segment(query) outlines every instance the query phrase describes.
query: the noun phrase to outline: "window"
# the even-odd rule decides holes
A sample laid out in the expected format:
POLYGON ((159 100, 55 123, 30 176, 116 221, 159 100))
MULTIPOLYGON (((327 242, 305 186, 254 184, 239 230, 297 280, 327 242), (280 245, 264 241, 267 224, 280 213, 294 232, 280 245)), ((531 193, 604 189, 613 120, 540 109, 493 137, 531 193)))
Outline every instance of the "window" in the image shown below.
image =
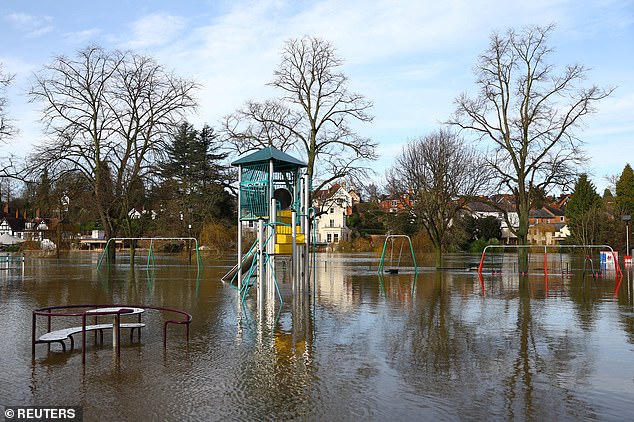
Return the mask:
POLYGON ((329 210, 329 211, 332 215, 334 212, 334 208, 331 207, 329 210))
POLYGON ((332 218, 329 222, 329 227, 334 228, 335 226, 335 220, 333 219, 332 218))
POLYGON ((398 204, 397 200, 392 200, 391 206, 393 207, 397 207, 398 205, 398 204))
POLYGON ((561 222, 563 222, 565 218, 564 216, 561 216, 560 219, 561 222))
POLYGON ((338 243, 339 241, 339 235, 335 233, 334 236, 334 243, 338 243))
POLYGON ((333 234, 329 233, 327 235, 327 243, 331 243, 332 241, 332 235, 333 234))

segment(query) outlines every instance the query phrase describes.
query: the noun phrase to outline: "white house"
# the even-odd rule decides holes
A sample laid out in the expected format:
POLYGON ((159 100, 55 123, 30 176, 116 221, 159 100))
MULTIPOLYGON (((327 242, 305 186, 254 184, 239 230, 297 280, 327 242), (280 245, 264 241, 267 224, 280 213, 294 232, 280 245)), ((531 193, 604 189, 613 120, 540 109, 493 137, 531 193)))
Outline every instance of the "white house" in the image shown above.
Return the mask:
POLYGON ((143 216, 149 214, 151 219, 155 220, 157 216, 157 213, 153 210, 148 211, 148 210, 143 209, 139 210, 136 208, 132 208, 128 213, 129 218, 132 219, 139 219, 143 216))
POLYGON ((510 228, 518 229, 519 225, 519 220, 518 213, 509 206, 505 207, 510 225, 504 217, 504 212, 497 208, 483 202, 470 202, 466 207, 469 213, 475 218, 485 218, 491 216, 496 218, 500 222, 501 232, 501 242, 504 244, 517 244, 517 237, 510 228))
POLYGON ((337 243, 340 241, 349 241, 351 232, 347 225, 346 218, 352 214, 352 206, 360 200, 354 189, 347 189, 345 185, 336 184, 328 188, 317 192, 314 196, 316 207, 318 214, 316 218, 315 226, 317 243, 326 244, 337 243))
POLYGON ((25 226, 24 221, 25 220, 6 216, 0 221, 0 235, 5 234, 22 239, 24 239, 24 230, 25 226))

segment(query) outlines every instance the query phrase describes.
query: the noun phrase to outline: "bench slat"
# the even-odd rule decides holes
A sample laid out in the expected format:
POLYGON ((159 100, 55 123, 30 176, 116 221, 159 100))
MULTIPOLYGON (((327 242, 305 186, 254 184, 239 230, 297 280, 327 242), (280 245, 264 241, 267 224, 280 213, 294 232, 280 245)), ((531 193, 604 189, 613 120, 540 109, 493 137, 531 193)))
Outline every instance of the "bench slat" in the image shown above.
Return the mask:
MULTIPOLYGON (((49 332, 39 337, 38 341, 43 342, 49 342, 62 341, 75 334, 82 332, 82 326, 72 327, 49 332)), ((85 331, 89 331, 109 329, 113 329, 113 324, 98 324, 94 325, 88 325, 85 327, 85 331)), ((120 328, 138 329, 144 327, 146 323, 121 323, 120 328)))

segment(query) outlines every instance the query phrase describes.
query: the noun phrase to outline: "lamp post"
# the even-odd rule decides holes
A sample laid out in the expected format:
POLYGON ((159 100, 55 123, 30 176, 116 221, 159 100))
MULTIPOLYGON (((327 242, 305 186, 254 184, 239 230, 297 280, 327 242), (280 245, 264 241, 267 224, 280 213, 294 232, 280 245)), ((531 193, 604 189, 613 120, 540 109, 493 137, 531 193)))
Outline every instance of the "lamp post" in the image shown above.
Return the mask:
POLYGON ((631 215, 624 215, 623 214, 622 219, 626 224, 626 246, 625 257, 626 263, 631 263, 632 258, 631 258, 629 246, 629 223, 631 219, 631 215))
POLYGON ((191 264, 192 258, 192 246, 191 242, 192 232, 192 208, 188 206, 188 235, 190 239, 188 239, 188 246, 189 264, 191 264))

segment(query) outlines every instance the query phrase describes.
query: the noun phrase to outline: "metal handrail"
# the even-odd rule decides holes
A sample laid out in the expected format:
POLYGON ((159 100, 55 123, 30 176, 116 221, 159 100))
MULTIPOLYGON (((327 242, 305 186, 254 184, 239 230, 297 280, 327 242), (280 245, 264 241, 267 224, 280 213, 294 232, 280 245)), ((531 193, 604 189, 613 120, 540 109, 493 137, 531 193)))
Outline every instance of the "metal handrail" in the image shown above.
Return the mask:
POLYGON ((85 338, 86 316, 112 315, 116 315, 117 320, 122 315, 129 314, 133 312, 131 308, 138 308, 146 310, 150 309, 180 314, 186 317, 180 320, 171 319, 164 322, 163 327, 163 346, 166 350, 167 332, 167 328, 169 324, 186 325, 186 343, 189 344, 189 325, 192 320, 192 315, 185 311, 173 308, 143 305, 117 304, 79 304, 75 305, 64 305, 50 306, 36 309, 32 311, 32 356, 35 356, 36 333, 37 323, 37 316, 47 316, 47 332, 51 332, 51 317, 62 316, 78 316, 82 317, 82 365, 85 361, 85 338), (91 312, 92 309, 102 308, 113 307, 122 308, 117 311, 97 312, 91 312), (80 312, 50 312, 59 309, 74 309, 76 308, 89 308, 80 312))
MULTIPOLYGON (((614 260, 617 275, 622 276, 623 274, 613 249, 611 246, 602 244, 598 245, 592 245, 575 244, 571 245, 487 245, 483 250, 478 268, 478 275, 482 276, 482 271, 486 252, 489 248, 492 249, 496 248, 505 249, 513 248, 522 249, 544 249, 545 256, 547 252, 547 248, 559 248, 560 250, 563 248, 584 249, 605 248, 610 250, 614 260)), ((547 275, 546 256, 544 258, 545 262, 544 269, 544 274, 547 275)))

